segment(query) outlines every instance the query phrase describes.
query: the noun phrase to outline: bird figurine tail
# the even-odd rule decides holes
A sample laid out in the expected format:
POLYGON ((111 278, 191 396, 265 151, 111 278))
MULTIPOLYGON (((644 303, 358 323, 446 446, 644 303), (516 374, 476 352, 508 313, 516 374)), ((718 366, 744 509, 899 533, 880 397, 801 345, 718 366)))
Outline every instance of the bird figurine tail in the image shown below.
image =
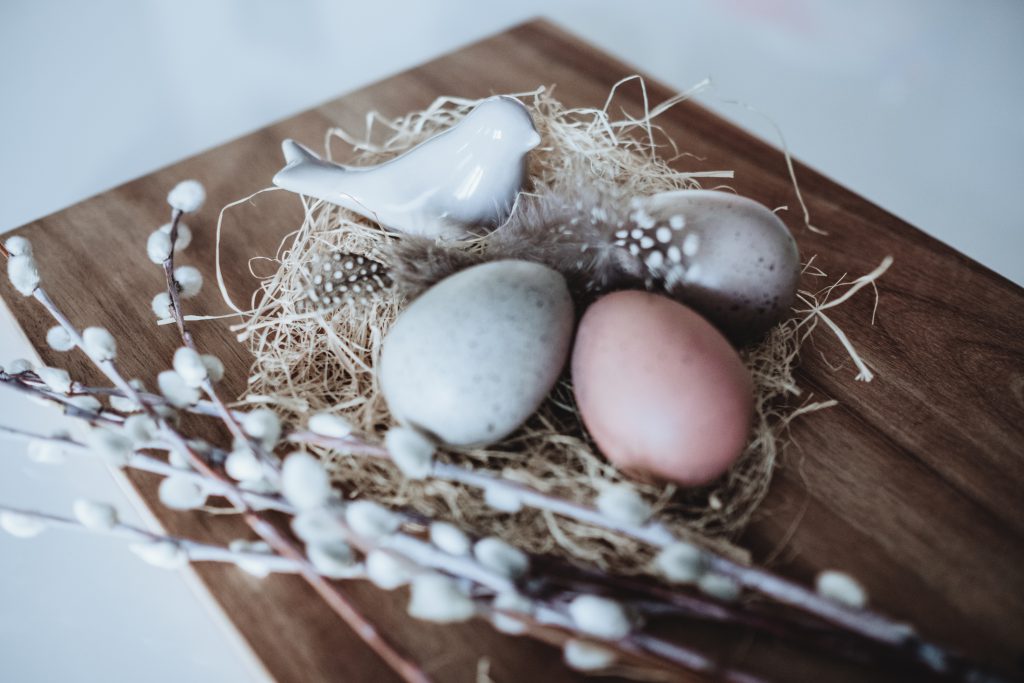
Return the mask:
POLYGON ((327 199, 336 181, 336 173, 345 170, 343 166, 322 159, 307 147, 291 139, 285 139, 282 144, 282 149, 286 163, 285 167, 274 176, 273 181, 274 185, 290 191, 301 193, 321 199, 327 199))

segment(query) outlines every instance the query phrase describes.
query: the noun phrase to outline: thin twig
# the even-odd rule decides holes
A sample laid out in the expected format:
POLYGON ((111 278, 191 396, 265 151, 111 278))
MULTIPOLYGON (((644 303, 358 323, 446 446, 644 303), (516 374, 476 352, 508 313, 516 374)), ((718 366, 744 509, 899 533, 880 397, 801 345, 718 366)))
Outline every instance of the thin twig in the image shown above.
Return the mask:
POLYGON ((74 519, 57 515, 0 504, 0 512, 7 512, 43 521, 46 525, 84 532, 152 543, 159 542, 166 542, 176 545, 192 562, 217 562, 235 564, 241 561, 259 562, 271 572, 282 573, 297 573, 300 567, 295 562, 273 554, 242 551, 234 551, 224 547, 156 533, 118 521, 108 528, 88 527, 74 519))

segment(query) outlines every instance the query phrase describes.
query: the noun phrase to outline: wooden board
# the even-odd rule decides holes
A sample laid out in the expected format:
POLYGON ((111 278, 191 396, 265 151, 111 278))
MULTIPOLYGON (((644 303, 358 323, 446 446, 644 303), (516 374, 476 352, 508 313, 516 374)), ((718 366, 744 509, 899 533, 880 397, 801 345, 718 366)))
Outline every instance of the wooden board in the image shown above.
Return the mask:
MULTIPOLYGON (((799 163, 797 173, 815 223, 829 230, 828 237, 806 231, 796 211, 784 215, 806 256, 817 254, 816 263, 831 275, 865 273, 891 254, 896 263, 878 284, 879 314, 871 327, 873 298, 866 292, 833 312, 878 376, 872 384, 854 383, 851 366, 831 368, 846 356, 831 335, 821 332, 803 355, 800 382, 818 399, 837 398, 840 406, 798 421, 767 500, 742 542, 781 572, 808 582, 821 568, 844 568, 865 583, 876 607, 919 625, 925 635, 1018 672, 1024 633, 1024 516, 1020 515, 1024 477, 1024 292, 1018 287, 799 163)), ((279 141, 290 136, 317 148, 331 125, 361 131, 365 114, 372 109, 391 116, 423 108, 441 94, 476 97, 553 85, 567 106, 602 106, 612 84, 635 71, 547 23, 531 22, 104 193, 19 229, 34 241, 47 288, 78 326, 105 325, 123 339, 120 362, 128 374, 150 381, 178 345, 174 329, 155 327, 148 301, 163 288, 162 272, 143 258, 147 234, 166 219, 165 193, 180 179, 196 177, 208 187, 208 206, 193 220, 194 245, 182 260, 202 268, 208 284, 191 309, 216 313, 224 308, 213 285, 213 232, 217 208, 266 186, 281 163, 279 141)), ((260 581, 230 567, 200 566, 199 574, 273 676, 282 681, 388 680, 390 673, 297 578, 273 577, 260 581)), ((355 583, 349 590, 386 633, 414 653, 439 680, 474 680, 479 658, 488 656, 495 681, 565 680, 558 653, 541 645, 497 635, 480 623, 440 629, 405 617, 404 598, 355 583)), ((659 120, 681 148, 703 158, 682 157, 675 165, 686 170, 735 169, 733 188, 769 206, 797 206, 780 152, 694 104, 683 104, 659 120)), ((302 219, 297 201, 285 193, 269 193, 232 212, 225 223, 224 275, 234 298, 246 301, 257 283, 248 271, 251 256, 273 256, 283 236, 302 219)), ((738 633, 698 628, 689 633, 736 663, 789 679, 804 678, 875 679, 871 670, 835 667, 738 633)), ((250 360, 222 321, 194 325, 198 343, 225 360, 232 394, 241 395, 250 360)), ((223 542, 247 534, 238 520, 174 512, 154 504, 154 513, 172 533, 223 542)), ((43 343, 49 321, 4 282, 0 290, 44 361, 68 364, 43 343)), ((635 114, 641 105, 640 88, 626 87, 618 101, 635 114)), ((154 501, 154 478, 132 475, 144 499, 154 501)), ((669 89, 647 80, 652 103, 669 98, 669 89)), ((257 274, 269 274, 274 263, 259 259, 251 264, 257 274)), ((96 380, 77 360, 70 370, 96 380)))

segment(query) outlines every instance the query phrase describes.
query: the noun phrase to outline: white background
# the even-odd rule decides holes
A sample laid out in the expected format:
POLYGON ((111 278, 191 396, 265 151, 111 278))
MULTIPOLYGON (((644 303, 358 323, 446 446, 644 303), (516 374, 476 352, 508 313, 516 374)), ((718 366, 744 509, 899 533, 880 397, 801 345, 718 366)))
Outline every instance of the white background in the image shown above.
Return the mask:
MULTIPOLYGON (((532 16, 543 14, 680 90, 709 75, 716 88, 703 102, 756 133, 774 139, 764 122, 725 101, 735 99, 754 106, 782 126, 794 155, 1020 284, 1024 281, 1024 240, 1018 204, 1024 172, 1024 78, 1024 2, 757 0, 595 2, 591 0, 391 2, 268 1, 60 2, 1 0, 0 13, 0 231, 12 228, 103 190, 532 16)), ((243 681, 254 675, 181 578, 138 563, 117 543, 55 531, 27 542, 0 536, 0 681, 243 681)), ((80 462, 55 471, 28 462, 18 444, 0 443, 0 501, 66 514, 77 496, 113 500, 130 516, 127 503, 104 470, 80 462)), ((0 421, 50 429, 54 418, 0 391, 0 421)), ((0 320, 0 361, 25 352, 9 319, 0 320)))

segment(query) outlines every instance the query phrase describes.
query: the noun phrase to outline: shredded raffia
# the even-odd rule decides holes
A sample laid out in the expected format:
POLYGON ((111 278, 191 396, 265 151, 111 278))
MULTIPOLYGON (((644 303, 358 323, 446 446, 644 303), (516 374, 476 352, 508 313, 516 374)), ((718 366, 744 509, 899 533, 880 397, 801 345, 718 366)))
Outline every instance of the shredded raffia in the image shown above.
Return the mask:
MULTIPOLYGON (((313 414, 327 410, 345 418, 364 439, 380 444, 392 422, 374 372, 384 337, 405 302, 395 288, 375 292, 367 301, 350 300, 337 307, 322 309, 308 305, 308 275, 311 265, 334 253, 358 254, 384 262, 398 236, 347 210, 303 198, 306 218, 279 252, 277 272, 264 280, 248 312, 229 301, 218 270, 218 282, 229 306, 245 320, 234 327, 256 357, 245 402, 275 408, 287 425, 302 427, 313 414)), ((727 540, 743 529, 765 495, 791 419, 834 404, 805 399, 793 376, 801 346, 821 320, 835 332, 857 365, 859 379, 870 380, 871 373, 846 336, 824 312, 882 275, 890 259, 874 272, 854 281, 842 297, 826 302, 833 288, 799 294, 807 307, 773 329, 762 342, 741 352, 756 387, 754 428, 744 454, 725 476, 707 487, 685 490, 662 483, 630 481, 653 508, 655 518, 677 532, 742 556, 727 540)), ((644 572, 652 551, 636 542, 594 527, 530 509, 510 514, 487 507, 482 490, 434 480, 407 481, 390 462, 309 447, 324 459, 334 480, 352 497, 366 496, 388 504, 405 506, 441 520, 452 520, 477 534, 499 536, 530 552, 560 554, 623 572, 644 572)), ((614 87, 603 109, 567 109, 545 88, 517 95, 528 105, 543 142, 530 157, 532 192, 557 186, 559 178, 585 171, 598 181, 616 184, 636 196, 699 186, 698 178, 732 178, 732 171, 678 173, 656 151, 654 117, 703 88, 703 83, 636 118, 614 119, 609 111, 618 88, 629 78, 614 87)), ((492 447, 439 452, 441 460, 496 473, 574 501, 592 504, 606 484, 627 481, 593 446, 576 414, 570 382, 565 377, 527 425, 492 447)), ((355 148, 359 163, 371 164, 390 158, 459 121, 477 102, 465 99, 441 97, 426 109, 391 121, 370 112, 362 138, 340 129, 328 130, 324 144, 328 158, 335 138, 355 148)), ((808 261, 804 279, 822 274, 808 261)))

